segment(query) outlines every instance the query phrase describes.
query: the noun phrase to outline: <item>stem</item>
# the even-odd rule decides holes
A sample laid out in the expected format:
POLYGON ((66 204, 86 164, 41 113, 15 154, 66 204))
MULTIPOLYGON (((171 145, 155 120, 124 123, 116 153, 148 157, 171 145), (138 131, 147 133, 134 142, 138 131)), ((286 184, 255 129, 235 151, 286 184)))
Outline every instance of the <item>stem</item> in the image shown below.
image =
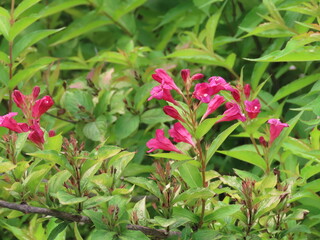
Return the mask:
MULTIPOLYGON (((9 41, 9 82, 12 79, 13 75, 13 58, 12 54, 13 50, 13 41, 9 41)), ((14 16, 14 12, 15 0, 11 0, 11 4, 10 19, 10 27, 12 27, 15 21, 14 16)), ((12 110, 12 91, 13 90, 9 89, 9 94, 8 111, 11 112, 12 110)))
POLYGON ((250 134, 250 136, 249 136, 251 141, 253 144, 257 153, 258 153, 260 157, 263 157, 258 148, 255 140, 252 134, 250 134))

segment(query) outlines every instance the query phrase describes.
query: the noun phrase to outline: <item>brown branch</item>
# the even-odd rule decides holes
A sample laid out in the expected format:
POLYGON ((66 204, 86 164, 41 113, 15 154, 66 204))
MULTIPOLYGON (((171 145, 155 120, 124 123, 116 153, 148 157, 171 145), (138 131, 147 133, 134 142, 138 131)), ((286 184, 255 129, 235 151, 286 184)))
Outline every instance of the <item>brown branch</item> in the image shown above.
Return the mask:
MULTIPOLYGON (((41 214, 49 216, 51 216, 64 220, 66 220, 74 222, 79 222, 87 224, 93 224, 89 217, 80 215, 75 215, 70 213, 38 207, 34 207, 27 204, 21 204, 13 203, 1 200, 0 201, 0 207, 2 207, 20 211, 26 214, 34 213, 41 214)), ((126 228, 129 230, 140 231, 146 235, 152 236, 157 238, 164 239, 170 236, 177 235, 175 236, 180 236, 181 234, 180 232, 172 231, 168 232, 164 230, 159 229, 155 229, 138 225, 128 224, 126 228)))

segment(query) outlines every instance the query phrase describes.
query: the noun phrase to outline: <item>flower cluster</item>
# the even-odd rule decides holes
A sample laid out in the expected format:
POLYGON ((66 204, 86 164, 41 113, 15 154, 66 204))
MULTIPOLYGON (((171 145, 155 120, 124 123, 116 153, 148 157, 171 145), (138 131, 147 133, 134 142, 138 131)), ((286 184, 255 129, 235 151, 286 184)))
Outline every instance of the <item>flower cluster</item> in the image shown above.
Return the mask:
MULTIPOLYGON (((41 149, 43 148, 44 140, 44 133, 40 126, 40 118, 54 103, 50 96, 45 96, 42 98, 37 100, 41 89, 37 86, 33 88, 32 94, 28 95, 23 95, 19 90, 15 90, 12 94, 12 97, 15 103, 22 111, 28 123, 19 123, 12 118, 17 115, 17 112, 11 112, 3 116, 0 116, 0 126, 7 128, 12 131, 17 132, 15 133, 29 132, 28 139, 37 145, 41 149)), ((49 136, 53 136, 55 135, 53 131, 49 131, 49 136)))
MULTIPOLYGON (((151 89, 151 95, 148 100, 154 99, 164 100, 173 104, 172 106, 165 106, 162 111, 167 115, 179 121, 169 130, 169 134, 175 142, 184 142, 189 144, 195 148, 195 142, 192 137, 192 134, 186 129, 194 130, 198 124, 196 117, 196 110, 200 104, 207 104, 207 109, 201 118, 200 123, 217 110, 224 102, 226 109, 223 113, 221 118, 216 123, 227 121, 239 120, 243 122, 249 122, 257 117, 261 110, 261 105, 259 99, 254 98, 249 83, 243 86, 239 84, 235 87, 226 82, 222 77, 216 76, 210 77, 207 82, 200 83, 196 84, 192 93, 190 91, 193 81, 201 79, 205 75, 198 73, 190 77, 190 69, 181 70, 181 75, 185 89, 185 93, 177 86, 173 80, 164 69, 156 69, 152 78, 161 84, 151 89), (176 92, 183 98, 184 102, 188 105, 188 109, 183 108, 174 98, 171 93, 172 90, 176 92), (234 100, 227 102, 223 95, 218 95, 222 91, 228 91, 234 100)), ((169 139, 164 136, 164 131, 159 128, 156 132, 156 137, 148 141, 146 146, 150 148, 149 152, 159 149, 167 151, 181 152, 169 139)), ((276 123, 275 119, 271 119, 267 122, 271 124, 269 146, 280 133, 283 128, 289 125, 278 122, 276 123)))

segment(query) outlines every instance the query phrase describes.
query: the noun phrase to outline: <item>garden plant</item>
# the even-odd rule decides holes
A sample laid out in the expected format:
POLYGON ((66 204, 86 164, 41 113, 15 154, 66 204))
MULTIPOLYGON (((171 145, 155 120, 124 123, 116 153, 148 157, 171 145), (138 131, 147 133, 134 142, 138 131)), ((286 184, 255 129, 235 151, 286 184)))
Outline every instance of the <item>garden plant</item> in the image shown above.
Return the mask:
POLYGON ((229 240, 281 239, 290 240, 320 239, 320 64, 320 2, 316 0, 120 0, 3 0, 0 9, 0 227, 0 239, 37 240, 163 239, 196 240, 224 239, 229 240))

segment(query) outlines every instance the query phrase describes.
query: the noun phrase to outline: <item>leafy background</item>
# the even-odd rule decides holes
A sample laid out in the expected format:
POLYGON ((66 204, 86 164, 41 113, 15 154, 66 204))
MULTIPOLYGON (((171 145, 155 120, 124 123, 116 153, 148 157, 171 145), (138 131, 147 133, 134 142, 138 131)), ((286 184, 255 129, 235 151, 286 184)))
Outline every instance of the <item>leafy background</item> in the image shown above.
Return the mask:
MULTIPOLYGON (((44 116, 43 127, 48 131, 52 129, 64 136, 76 135, 79 142, 85 142, 85 150, 89 152, 100 143, 119 146, 129 152, 136 152, 123 166, 121 176, 130 177, 134 176, 145 177, 154 172, 153 159, 145 154, 147 149, 145 144, 153 135, 156 128, 169 129, 172 120, 162 112, 163 101, 147 101, 150 91, 156 85, 150 76, 156 68, 164 68, 172 74, 178 85, 182 85, 180 78, 180 69, 189 68, 193 72, 202 72, 206 77, 221 76, 236 85, 241 77, 245 83, 250 83, 262 103, 261 119, 256 126, 256 130, 271 116, 293 122, 290 136, 284 140, 282 152, 276 158, 274 166, 284 170, 282 178, 301 177, 302 195, 310 191, 314 194, 320 190, 317 186, 319 167, 319 117, 320 113, 319 30, 319 2, 315 0, 266 0, 262 1, 230 0, 178 0, 174 1, 146 0, 125 0, 121 1, 107 0, 26 0, 14 2, 14 24, 10 25, 10 12, 12 1, 1 1, 0 16, 0 83, 1 115, 6 114, 10 91, 17 88, 28 94, 36 84, 41 87, 43 95, 52 95, 56 105, 44 116)), ((221 146, 208 165, 208 169, 215 170, 222 174, 233 174, 235 169, 260 174, 259 168, 250 162, 245 155, 250 142, 239 127, 221 146)), ((319 230, 315 230, 319 223, 319 197, 301 197, 302 208, 310 210, 311 219, 305 234, 320 235, 319 230)), ((7 229, 4 239, 10 239, 13 226, 25 228, 26 217, 14 223, 1 219, 3 229, 7 229)), ((210 130, 205 139, 208 143, 229 126, 223 124, 210 130)), ((28 222, 30 230, 36 227, 37 217, 29 217, 28 222)), ((35 147, 27 143, 23 152, 33 152, 35 147)), ((50 223, 54 227, 54 222, 50 219, 46 231, 50 232, 50 223)), ((88 228, 81 233, 92 237, 88 228)), ((0 128, 1 135, 6 134, 6 129, 0 128)))

